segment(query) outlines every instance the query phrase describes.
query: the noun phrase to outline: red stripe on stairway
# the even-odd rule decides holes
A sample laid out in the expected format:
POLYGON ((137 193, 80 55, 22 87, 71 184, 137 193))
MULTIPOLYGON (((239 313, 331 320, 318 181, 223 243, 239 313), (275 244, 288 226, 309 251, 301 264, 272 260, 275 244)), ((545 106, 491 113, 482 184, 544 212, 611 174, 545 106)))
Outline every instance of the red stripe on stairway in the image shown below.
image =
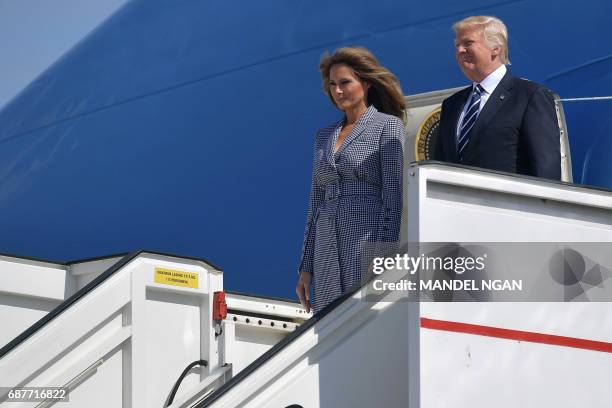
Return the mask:
POLYGON ((429 329, 454 332, 471 334, 499 338, 521 341, 561 346, 604 352, 612 353, 612 343, 576 338, 524 331, 515 330, 486 326, 425 318, 421 318, 421 327, 429 329))

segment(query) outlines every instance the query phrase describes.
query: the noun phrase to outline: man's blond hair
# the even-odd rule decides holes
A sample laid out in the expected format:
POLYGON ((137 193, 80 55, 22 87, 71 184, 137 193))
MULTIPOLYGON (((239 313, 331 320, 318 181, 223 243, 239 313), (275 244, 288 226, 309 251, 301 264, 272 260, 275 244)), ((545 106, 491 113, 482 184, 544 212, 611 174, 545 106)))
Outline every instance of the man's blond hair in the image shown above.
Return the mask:
POLYGON ((508 55, 508 38, 507 29, 504 23, 498 18, 491 16, 471 16, 455 23, 452 27, 456 34, 461 31, 477 28, 482 29, 487 46, 491 49, 499 47, 501 51, 500 56, 500 61, 504 64, 508 65, 510 62, 508 55))

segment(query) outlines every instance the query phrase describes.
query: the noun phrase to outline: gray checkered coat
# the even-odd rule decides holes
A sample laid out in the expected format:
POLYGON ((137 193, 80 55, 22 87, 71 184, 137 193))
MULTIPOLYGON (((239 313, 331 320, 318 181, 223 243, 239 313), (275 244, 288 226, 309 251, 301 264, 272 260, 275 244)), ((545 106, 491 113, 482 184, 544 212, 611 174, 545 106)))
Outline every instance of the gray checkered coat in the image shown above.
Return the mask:
POLYGON ((299 271, 312 272, 314 285, 313 308, 316 313, 341 294, 362 281, 366 272, 361 256, 364 249, 373 247, 365 242, 398 242, 402 204, 403 143, 405 132, 402 122, 396 117, 379 112, 371 105, 359 120, 335 155, 333 150, 343 123, 340 121, 318 131, 315 142, 313 172, 302 256, 299 271))

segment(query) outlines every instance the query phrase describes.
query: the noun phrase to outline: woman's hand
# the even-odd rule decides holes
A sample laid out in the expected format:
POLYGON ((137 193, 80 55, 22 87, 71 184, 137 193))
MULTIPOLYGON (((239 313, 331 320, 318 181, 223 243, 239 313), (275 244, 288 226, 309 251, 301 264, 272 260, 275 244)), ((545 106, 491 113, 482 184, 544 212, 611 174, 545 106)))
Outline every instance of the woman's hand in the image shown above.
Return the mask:
POLYGON ((310 290, 312 275, 310 272, 301 271, 299 279, 296 288, 296 292, 301 303, 308 314, 311 310, 310 297, 310 290))

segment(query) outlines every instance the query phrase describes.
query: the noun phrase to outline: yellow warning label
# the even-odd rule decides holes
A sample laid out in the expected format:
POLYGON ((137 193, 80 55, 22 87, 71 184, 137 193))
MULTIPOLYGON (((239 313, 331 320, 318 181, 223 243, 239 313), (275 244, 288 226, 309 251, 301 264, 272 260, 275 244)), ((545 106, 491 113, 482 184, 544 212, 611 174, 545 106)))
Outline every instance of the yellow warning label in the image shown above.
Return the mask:
POLYGON ((155 268, 155 282, 162 284, 177 286, 193 288, 198 288, 198 273, 186 272, 162 268, 155 268))

